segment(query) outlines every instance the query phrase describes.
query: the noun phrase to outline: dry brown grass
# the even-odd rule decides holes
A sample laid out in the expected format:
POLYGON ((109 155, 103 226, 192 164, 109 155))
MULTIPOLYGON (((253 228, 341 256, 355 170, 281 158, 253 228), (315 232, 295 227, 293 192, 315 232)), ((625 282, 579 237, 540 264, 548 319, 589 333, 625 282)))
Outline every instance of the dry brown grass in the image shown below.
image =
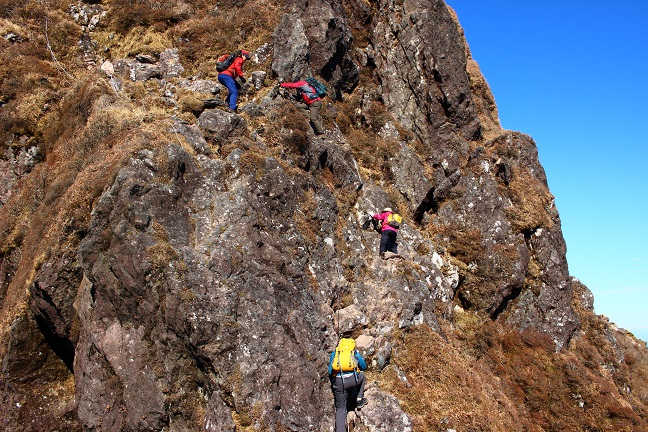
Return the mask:
POLYGON ((271 35, 278 22, 281 12, 272 2, 258 0, 245 2, 241 5, 214 9, 212 3, 203 4, 196 2, 196 9, 192 19, 183 22, 173 28, 169 33, 173 40, 183 41, 177 44, 183 62, 189 69, 189 73, 196 73, 207 77, 216 76, 215 61, 221 54, 235 51, 241 49, 252 51, 264 44, 271 42, 271 35))
POLYGON ((546 186, 534 176, 524 169, 519 169, 515 171, 512 180, 507 188, 500 188, 500 191, 511 199, 512 206, 507 208, 506 212, 508 219, 518 232, 522 232, 539 228, 551 229, 553 226, 553 222, 547 210, 552 206, 553 201, 553 197, 546 186))
MULTIPOLYGON (((494 431, 525 430, 519 426, 526 424, 518 415, 514 407, 514 402, 501 388, 500 383, 491 381, 483 364, 449 345, 438 335, 425 326, 421 326, 404 336, 402 345, 398 346, 393 357, 393 364, 404 372, 411 387, 409 387, 399 379, 392 366, 383 376, 378 377, 380 384, 399 398, 404 409, 412 418, 415 426, 415 431, 445 431, 452 428, 465 431, 489 430, 494 431)), ((540 430, 530 428, 526 430, 540 430)))
POLYGON ((455 225, 445 224, 429 224, 427 228, 435 244, 445 247, 451 255, 465 263, 477 262, 481 261, 484 256, 485 250, 482 244, 483 236, 480 230, 474 227, 460 227, 455 225))
POLYGON ((299 200, 299 208, 293 215, 293 219, 297 230, 300 234, 308 247, 314 247, 317 241, 318 233, 320 229, 320 224, 315 216, 315 213, 317 209, 317 204, 314 198, 315 194, 312 189, 306 189, 299 200))
POLYGON ((361 97, 352 95, 336 106, 338 110, 335 120, 340 129, 346 136, 348 141, 351 146, 353 155, 362 174, 374 181, 383 181, 385 185, 390 183, 393 178, 390 159, 394 156, 399 147, 393 141, 384 139, 377 134, 390 118, 389 114, 382 103, 373 100, 369 107, 361 111, 361 97))
POLYGON ((264 130, 263 134, 266 139, 267 143, 271 148, 279 150, 278 154, 281 154, 283 158, 291 159, 299 165, 302 157, 305 154, 308 143, 308 128, 310 127, 306 118, 291 102, 285 100, 274 110, 267 115, 265 124, 262 126, 264 130))
MULTIPOLYGON (((394 352, 392 364, 403 371, 411 387, 399 380, 393 366, 376 377, 383 388, 397 395, 407 413, 414 418, 415 431, 445 431, 449 428, 468 431, 507 431, 511 430, 542 431, 588 430, 611 431, 646 430, 645 389, 633 389, 632 393, 622 394, 617 384, 632 376, 646 376, 646 362, 633 369, 640 354, 616 366, 614 373, 604 366, 613 352, 610 346, 592 346, 588 336, 578 338, 566 352, 555 353, 550 339, 545 334, 529 331, 520 333, 488 319, 471 313, 460 313, 455 316, 454 331, 445 326, 448 342, 423 325, 405 334, 394 352), (583 363, 582 358, 592 357, 590 363, 583 363)), ((620 345, 627 345, 630 339, 623 338, 620 345)), ((643 347, 637 346, 629 347, 629 352, 643 347)), ((592 338, 599 341, 606 340, 598 335, 592 338)))
POLYGON ((187 18, 189 11, 177 8, 177 2, 168 0, 164 1, 160 0, 111 0, 108 15, 104 25, 121 34, 125 34, 137 27, 151 27, 157 32, 163 32, 171 26, 187 18))

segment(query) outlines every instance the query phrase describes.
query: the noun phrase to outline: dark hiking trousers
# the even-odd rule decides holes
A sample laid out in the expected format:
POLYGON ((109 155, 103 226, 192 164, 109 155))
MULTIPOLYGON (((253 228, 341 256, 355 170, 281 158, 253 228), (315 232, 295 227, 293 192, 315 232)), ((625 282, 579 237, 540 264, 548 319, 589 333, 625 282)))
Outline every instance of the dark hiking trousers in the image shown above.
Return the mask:
POLYGON ((331 380, 333 394, 334 396, 336 410, 335 423, 335 432, 346 432, 346 422, 347 412, 355 410, 357 404, 357 400, 362 399, 364 395, 365 377, 363 372, 357 372, 354 378, 353 374, 344 377, 336 376, 334 380, 331 380))
POLYGON ((320 111, 322 107, 322 100, 318 100, 313 102, 310 106, 303 102, 296 102, 295 105, 301 112, 310 118, 310 122, 316 134, 320 134, 324 133, 322 118, 320 114, 320 111))
POLYGON ((387 229, 381 232, 380 252, 381 254, 387 251, 393 252, 393 253, 397 254, 397 245, 396 240, 397 236, 397 232, 390 229, 387 229))

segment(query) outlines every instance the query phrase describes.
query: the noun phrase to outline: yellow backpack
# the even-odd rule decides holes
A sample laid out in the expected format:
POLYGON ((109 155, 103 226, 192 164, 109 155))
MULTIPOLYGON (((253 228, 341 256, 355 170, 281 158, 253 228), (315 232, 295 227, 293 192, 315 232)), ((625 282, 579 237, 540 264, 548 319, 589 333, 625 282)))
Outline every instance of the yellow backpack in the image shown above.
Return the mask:
POLYGON ((390 213, 387 218, 387 224, 392 227, 398 229, 402 223, 402 217, 400 214, 394 213, 390 213))
POLYGON ((351 372, 357 370, 357 360, 355 356, 355 350, 356 344, 354 339, 341 338, 336 349, 332 364, 332 370, 337 373, 342 372, 351 372))

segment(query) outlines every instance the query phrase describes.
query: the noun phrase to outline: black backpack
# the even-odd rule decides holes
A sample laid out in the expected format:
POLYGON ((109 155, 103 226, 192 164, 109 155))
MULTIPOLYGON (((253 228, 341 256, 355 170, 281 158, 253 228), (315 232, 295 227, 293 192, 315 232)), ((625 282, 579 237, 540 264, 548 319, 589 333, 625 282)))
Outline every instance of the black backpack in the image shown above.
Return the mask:
POLYGON ((235 58, 241 55, 241 51, 240 50, 235 53, 229 54, 225 54, 221 56, 217 59, 216 68, 218 72, 222 72, 226 70, 230 67, 233 62, 235 58))

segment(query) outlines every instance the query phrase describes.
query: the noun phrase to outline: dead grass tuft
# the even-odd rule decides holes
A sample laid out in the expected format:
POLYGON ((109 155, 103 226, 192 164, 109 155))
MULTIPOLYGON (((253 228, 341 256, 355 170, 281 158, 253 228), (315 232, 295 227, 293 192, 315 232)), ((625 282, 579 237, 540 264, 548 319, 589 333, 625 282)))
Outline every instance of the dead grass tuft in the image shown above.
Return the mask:
POLYGON ((459 227, 455 225, 445 224, 430 224, 428 229, 433 238, 435 243, 445 247, 451 255, 465 263, 477 262, 481 261, 485 253, 485 249, 482 244, 483 240, 483 236, 481 232, 478 228, 470 227, 459 227))
POLYGON ((361 172, 375 182, 383 181, 390 184, 393 179, 390 160, 398 150, 400 146, 391 140, 383 139, 378 133, 391 117, 381 102, 373 101, 367 109, 361 109, 361 98, 352 96, 339 105, 336 122, 346 137, 351 146, 353 155, 357 161, 361 172))
POLYGON ((500 187, 500 191, 511 200, 512 206, 507 208, 506 212, 508 219, 518 232, 523 232, 540 228, 551 229, 553 226, 553 222, 547 210, 553 205, 553 197, 545 185, 529 172, 523 169, 519 169, 515 173, 508 187, 500 187))
POLYGON ((115 31, 121 34, 125 34, 135 27, 151 27, 157 32, 161 32, 167 29, 171 26, 187 18, 189 12, 176 7, 177 3, 173 1, 165 0, 112 0, 107 19, 105 24, 115 31))
POLYGON ((303 166, 304 162, 303 158, 305 154, 308 144, 308 128, 310 127, 306 118, 297 109, 292 103, 286 100, 281 102, 276 109, 269 112, 266 118, 266 123, 260 126, 267 143, 281 158, 291 160, 298 166, 303 166))

